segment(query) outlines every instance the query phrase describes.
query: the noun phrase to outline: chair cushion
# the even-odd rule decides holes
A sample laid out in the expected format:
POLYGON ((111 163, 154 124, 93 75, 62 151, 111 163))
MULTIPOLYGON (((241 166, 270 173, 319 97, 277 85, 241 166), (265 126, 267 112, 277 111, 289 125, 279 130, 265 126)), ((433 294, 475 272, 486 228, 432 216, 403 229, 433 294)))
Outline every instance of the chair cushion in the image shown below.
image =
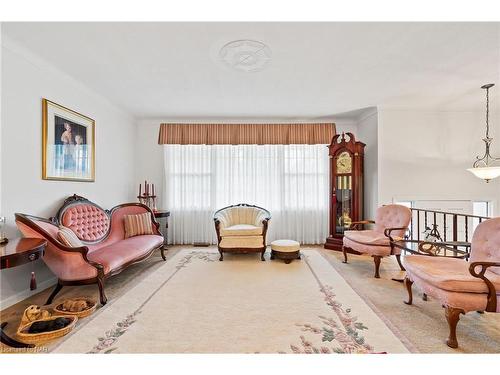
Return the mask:
POLYGON ((382 234, 374 230, 362 230, 358 231, 355 230, 351 231, 344 231, 344 237, 346 237, 352 241, 357 242, 363 244, 372 245, 376 245, 389 246, 390 242, 389 238, 382 234))
POLYGON ((223 237, 218 247, 225 248, 248 248, 259 249, 264 247, 263 238, 262 234, 259 236, 229 236, 223 237))
MULTIPOLYGON (((469 272, 470 263, 461 259, 441 257, 437 257, 417 255, 411 255, 403 257, 403 263, 410 278, 414 275, 429 284, 437 288, 449 291, 469 293, 488 293, 488 288, 484 281, 478 278, 473 277, 469 272)), ((488 271, 484 274, 494 285, 496 289, 500 292, 500 276, 492 272, 488 271)))
MULTIPOLYGON (((486 309, 487 303, 487 293, 477 293, 455 292, 441 289, 433 285, 413 274, 413 275, 408 274, 408 276, 415 284, 415 286, 428 295, 438 300, 440 304, 447 306, 463 309, 465 312, 474 311, 482 311, 486 309)), ((500 295, 497 295, 497 312, 500 312, 500 295)))
POLYGON ((125 238, 141 235, 149 235, 153 234, 152 227, 151 213, 147 212, 146 213, 131 215, 124 215, 125 238))
POLYGON ((71 247, 81 247, 84 245, 83 244, 73 231, 71 229, 61 225, 57 234, 57 237, 60 241, 62 243, 66 246, 71 247))
POLYGON ((271 249, 276 251, 283 252, 294 252, 300 250, 300 243, 296 241, 290 240, 276 240, 271 243, 271 249))
POLYGON ((221 228, 220 234, 224 237, 231 236, 249 236, 262 235, 263 228, 256 226, 248 224, 237 224, 225 228, 221 228))
MULTIPOLYGON (((364 254, 383 256, 387 256, 391 255, 390 239, 376 230, 363 230, 359 231, 344 231, 343 245, 364 254)), ((396 256, 401 253, 400 249, 394 248, 393 252, 396 256)), ((394 237, 395 239, 399 239, 399 237, 394 237)))
POLYGON ((102 264, 104 267, 104 273, 107 274, 110 272, 119 268, 125 264, 146 254, 153 249, 160 247, 163 243, 163 237, 158 235, 143 235, 141 236, 136 236, 125 239, 104 247, 99 248, 93 251, 88 253, 89 260, 102 264))

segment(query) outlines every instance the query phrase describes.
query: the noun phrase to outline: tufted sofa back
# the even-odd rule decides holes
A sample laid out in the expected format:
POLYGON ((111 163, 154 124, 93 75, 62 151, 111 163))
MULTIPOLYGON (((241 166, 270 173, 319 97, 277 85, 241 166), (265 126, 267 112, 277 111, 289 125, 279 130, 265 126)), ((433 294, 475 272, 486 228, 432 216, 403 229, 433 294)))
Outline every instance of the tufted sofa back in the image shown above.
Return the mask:
POLYGON ((107 213, 99 207, 95 205, 87 203, 76 203, 66 207, 59 215, 59 222, 63 225, 73 230, 79 239, 85 242, 97 242, 103 240, 108 233, 110 226, 110 219, 107 213))
POLYGON ((216 212, 214 216, 216 218, 220 221, 223 227, 228 227, 233 225, 242 224, 246 224, 258 226, 262 226, 262 222, 265 218, 270 216, 269 212, 262 208, 254 206, 241 205, 237 205, 224 208, 216 212))
MULTIPOLYGON (((411 210, 407 207, 402 205, 393 204, 379 207, 376 212, 375 225, 375 230, 378 232, 383 233, 386 228, 403 227, 408 227, 410 223, 411 217, 411 210)), ((403 237, 405 233, 405 230, 401 230, 392 232, 392 236, 403 237)))
MULTIPOLYGON (((487 262, 500 262, 500 217, 488 219, 477 226, 472 239, 470 262, 480 261, 487 262)), ((490 267, 488 270, 500 275, 500 267, 490 267)))

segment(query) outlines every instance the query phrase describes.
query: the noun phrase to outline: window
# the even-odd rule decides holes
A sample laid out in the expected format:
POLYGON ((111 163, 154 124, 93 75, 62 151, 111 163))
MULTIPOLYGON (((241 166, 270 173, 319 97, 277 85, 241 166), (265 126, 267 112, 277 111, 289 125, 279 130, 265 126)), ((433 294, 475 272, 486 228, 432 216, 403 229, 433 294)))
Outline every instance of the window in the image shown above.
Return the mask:
POLYGON ((322 243, 327 236, 328 220, 329 160, 326 145, 170 145, 164 145, 165 163, 165 181, 166 191, 164 204, 177 219, 172 221, 172 241, 176 243, 190 243, 199 241, 215 243, 212 215, 216 210, 229 205, 241 203, 253 204, 268 209, 273 216, 269 231, 269 239, 280 237, 294 239, 304 243, 322 243))

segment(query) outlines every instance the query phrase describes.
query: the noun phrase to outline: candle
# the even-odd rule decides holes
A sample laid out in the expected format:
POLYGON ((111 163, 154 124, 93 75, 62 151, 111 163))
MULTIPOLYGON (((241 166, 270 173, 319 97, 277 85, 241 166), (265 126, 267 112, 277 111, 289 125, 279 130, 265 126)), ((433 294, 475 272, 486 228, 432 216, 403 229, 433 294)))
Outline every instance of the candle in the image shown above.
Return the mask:
POLYGON ((149 194, 148 193, 148 187, 146 179, 145 181, 145 195, 149 194))
POLYGON ((155 196, 155 187, 153 182, 152 187, 152 195, 155 196))
POLYGON ((139 194, 137 195, 141 196, 142 190, 142 184, 140 184, 139 187, 139 194))

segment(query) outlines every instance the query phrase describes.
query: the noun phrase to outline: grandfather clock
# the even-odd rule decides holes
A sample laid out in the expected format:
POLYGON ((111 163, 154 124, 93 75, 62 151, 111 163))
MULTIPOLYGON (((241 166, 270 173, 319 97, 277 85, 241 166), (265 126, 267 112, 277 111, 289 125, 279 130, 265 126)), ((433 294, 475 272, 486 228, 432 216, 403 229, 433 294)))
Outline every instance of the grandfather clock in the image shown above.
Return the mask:
POLYGON ((363 170, 364 150, 365 144, 355 140, 353 133, 342 133, 334 136, 331 143, 328 147, 330 160, 330 202, 329 225, 329 235, 324 246, 327 249, 338 250, 342 250, 343 235, 344 231, 348 229, 353 221, 358 221, 363 220, 363 170))

